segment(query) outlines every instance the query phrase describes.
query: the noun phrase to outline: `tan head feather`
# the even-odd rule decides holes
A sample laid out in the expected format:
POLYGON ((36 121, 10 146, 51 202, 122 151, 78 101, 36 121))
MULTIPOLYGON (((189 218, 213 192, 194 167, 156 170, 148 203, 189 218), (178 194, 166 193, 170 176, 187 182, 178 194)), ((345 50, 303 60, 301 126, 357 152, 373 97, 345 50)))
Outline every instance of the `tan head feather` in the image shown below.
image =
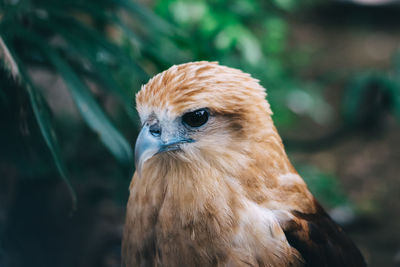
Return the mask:
POLYGON ((248 74, 239 70, 219 65, 215 62, 200 61, 179 65, 175 65, 163 72, 153 77, 140 91, 136 96, 137 108, 140 114, 146 115, 146 111, 150 108, 169 110, 167 111, 175 116, 180 115, 188 110, 193 110, 198 108, 207 107, 217 113, 226 114, 234 114, 241 113, 253 108, 266 114, 271 114, 270 108, 268 103, 265 99, 266 95, 265 90, 257 81, 248 74))

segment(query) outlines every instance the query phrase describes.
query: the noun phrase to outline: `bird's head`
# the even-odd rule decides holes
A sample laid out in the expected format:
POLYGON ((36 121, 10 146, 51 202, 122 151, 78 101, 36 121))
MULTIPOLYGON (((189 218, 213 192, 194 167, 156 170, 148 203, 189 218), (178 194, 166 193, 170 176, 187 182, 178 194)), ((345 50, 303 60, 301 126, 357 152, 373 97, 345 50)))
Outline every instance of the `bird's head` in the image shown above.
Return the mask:
POLYGON ((225 159, 223 164, 227 169, 236 167, 239 162, 247 162, 239 159, 247 152, 253 148, 249 146, 249 140, 256 141, 263 138, 268 133, 275 131, 270 117, 271 113, 269 105, 265 99, 266 95, 265 90, 258 82, 249 75, 238 70, 222 66, 217 63, 202 61, 174 66, 152 78, 147 84, 143 86, 136 96, 136 102, 142 125, 135 147, 135 164, 140 175, 146 161, 161 160, 188 162, 192 164, 204 162, 211 166, 218 164, 218 160, 225 159), (227 165, 227 158, 236 159, 227 165))

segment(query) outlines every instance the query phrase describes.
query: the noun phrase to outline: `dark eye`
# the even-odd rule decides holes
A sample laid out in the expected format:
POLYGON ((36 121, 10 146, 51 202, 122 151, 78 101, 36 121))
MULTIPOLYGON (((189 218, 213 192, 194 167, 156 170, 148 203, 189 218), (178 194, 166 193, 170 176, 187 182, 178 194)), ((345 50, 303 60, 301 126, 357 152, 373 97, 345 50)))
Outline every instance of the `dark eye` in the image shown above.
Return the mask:
POLYGON ((209 117, 209 113, 208 110, 204 109, 200 109, 192 112, 189 112, 183 115, 182 118, 183 123, 191 127, 199 127, 203 125, 207 122, 209 117))

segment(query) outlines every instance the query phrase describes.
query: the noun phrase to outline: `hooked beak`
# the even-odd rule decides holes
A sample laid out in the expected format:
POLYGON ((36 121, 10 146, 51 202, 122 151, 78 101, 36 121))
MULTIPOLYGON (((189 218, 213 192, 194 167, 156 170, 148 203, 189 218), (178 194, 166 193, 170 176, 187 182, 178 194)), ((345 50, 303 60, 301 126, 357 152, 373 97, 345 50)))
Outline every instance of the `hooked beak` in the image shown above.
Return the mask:
POLYGON ((194 139, 182 138, 178 136, 164 137, 160 127, 157 123, 158 130, 157 132, 151 131, 154 125, 150 125, 147 123, 145 123, 140 132, 137 138, 135 148, 135 165, 140 177, 142 169, 144 163, 149 159, 155 155, 164 152, 170 151, 179 150, 181 144, 194 142, 194 139))

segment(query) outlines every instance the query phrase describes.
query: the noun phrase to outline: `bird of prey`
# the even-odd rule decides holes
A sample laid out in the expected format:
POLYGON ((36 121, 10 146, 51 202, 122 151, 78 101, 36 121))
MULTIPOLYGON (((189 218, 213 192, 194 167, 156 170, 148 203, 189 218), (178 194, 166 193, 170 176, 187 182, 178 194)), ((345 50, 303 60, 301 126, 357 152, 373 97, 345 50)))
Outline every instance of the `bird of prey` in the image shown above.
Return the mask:
POLYGON ((152 78, 136 95, 136 103, 142 126, 136 142, 135 151, 136 170, 131 183, 122 246, 122 256, 123 266, 317 266, 366 266, 362 255, 346 234, 327 214, 310 193, 305 183, 289 161, 280 137, 271 118, 271 113, 265 90, 258 81, 242 71, 210 62, 201 61, 174 66, 152 78))

